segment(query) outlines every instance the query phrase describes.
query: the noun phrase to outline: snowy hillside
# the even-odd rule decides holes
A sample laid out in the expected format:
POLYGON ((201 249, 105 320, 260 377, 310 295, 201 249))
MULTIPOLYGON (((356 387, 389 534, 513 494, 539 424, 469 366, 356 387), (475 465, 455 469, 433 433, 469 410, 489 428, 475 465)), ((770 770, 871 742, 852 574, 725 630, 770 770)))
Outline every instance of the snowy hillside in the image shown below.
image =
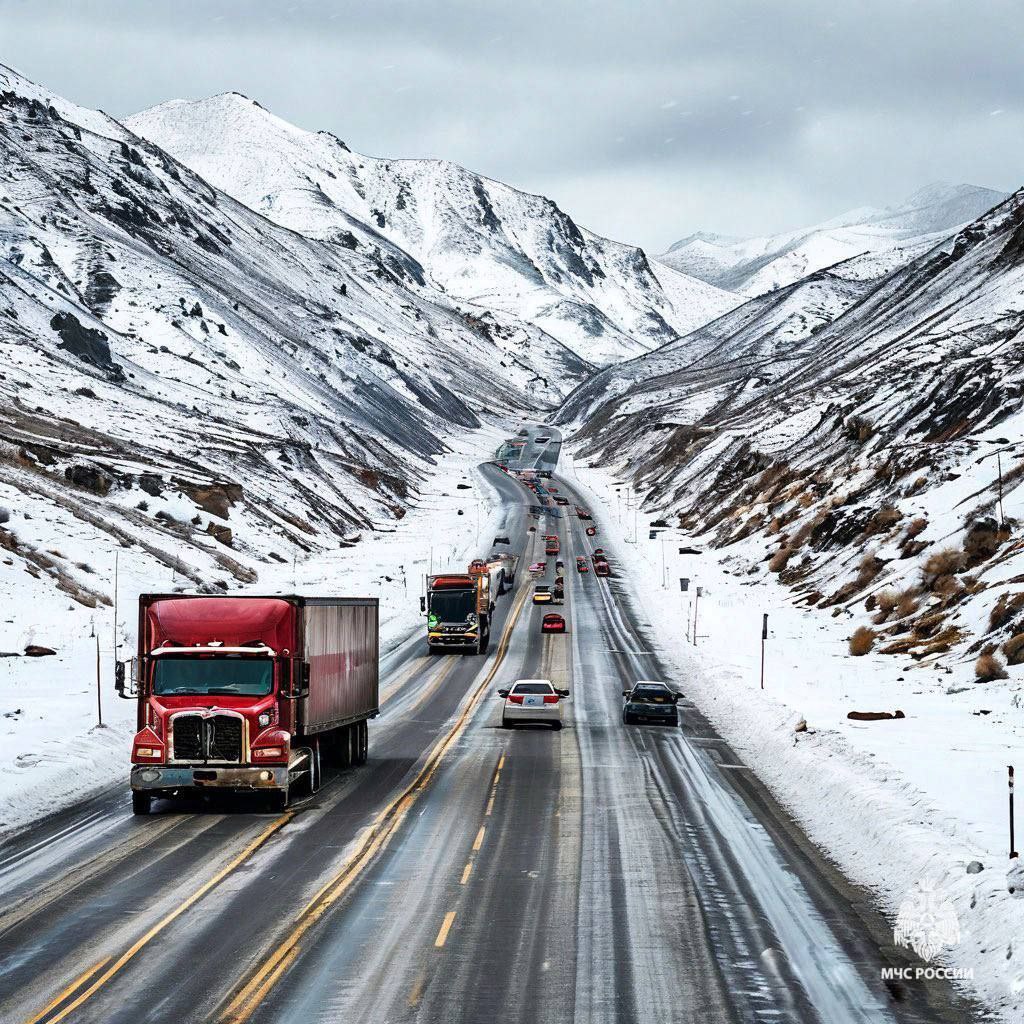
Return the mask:
POLYGON ((358 251, 379 250, 419 281, 437 285, 464 306, 496 310, 536 325, 592 363, 606 363, 646 351, 707 322, 738 303, 738 298, 704 282, 653 267, 642 250, 599 237, 579 227, 549 199, 524 193, 443 160, 383 160, 355 153, 333 135, 299 130, 236 92, 197 101, 171 101, 127 119, 131 129, 154 142, 233 197, 280 224, 306 235, 358 251))
POLYGON ((83 110, 0 67, 0 346, 3 350, 0 500, 13 513, 0 538, 9 553, 1 585, 10 594, 30 575, 91 607, 109 590, 72 558, 56 554, 73 538, 76 551, 128 546, 183 584, 225 587, 256 580, 265 569, 349 542, 372 525, 400 517, 452 436, 480 424, 482 416, 531 409, 588 372, 588 366, 552 338, 499 314, 457 312, 443 294, 415 283, 415 272, 386 251, 324 244, 278 226, 231 199, 105 115, 83 110))
POLYGON ((753 302, 671 347, 603 372, 570 397, 559 419, 581 418, 583 453, 627 473, 646 496, 647 508, 676 516, 684 529, 717 548, 750 580, 775 574, 807 603, 866 627, 879 649, 973 679, 978 656, 993 652, 1000 661, 1024 660, 1024 616, 1024 546, 1017 520, 1024 519, 1024 446, 1024 341, 1024 190, 921 258, 874 284, 823 273, 753 302), (1002 509, 995 453, 1002 459, 1002 509))
POLYGON ((658 259, 661 263, 706 282, 753 297, 787 285, 811 273, 864 253, 878 253, 880 268, 908 262, 1006 198, 1006 193, 971 185, 950 185, 938 183, 920 190, 898 205, 887 209, 858 208, 824 223, 779 235, 742 239, 700 232, 679 241, 658 259))

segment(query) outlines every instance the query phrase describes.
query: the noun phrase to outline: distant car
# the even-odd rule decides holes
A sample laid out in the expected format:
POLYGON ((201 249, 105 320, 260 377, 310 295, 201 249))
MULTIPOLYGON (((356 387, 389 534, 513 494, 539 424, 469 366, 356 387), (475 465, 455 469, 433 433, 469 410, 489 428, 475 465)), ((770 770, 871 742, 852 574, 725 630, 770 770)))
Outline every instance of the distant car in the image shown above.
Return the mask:
POLYGON ((597 532, 597 528, 594 526, 590 526, 586 528, 586 535, 590 537, 596 536, 597 532))
POLYGON ((534 590, 532 601, 533 604, 543 604, 552 602, 552 595, 548 586, 537 586, 534 590))
POLYGON ((604 556, 604 549, 600 547, 594 548, 593 554, 596 556, 604 556))
POLYGON ((521 429, 523 430, 518 431, 517 436, 520 437, 528 437, 529 432, 525 429, 521 429))
POLYGON ((677 726, 679 722, 677 703, 683 696, 663 682, 640 680, 631 689, 622 691, 624 700, 622 718, 623 724, 633 724, 644 721, 649 722, 677 726))
POLYGON ((557 505, 562 506, 567 506, 569 503, 568 499, 558 494, 554 499, 557 505))
POLYGON ((504 699, 501 721, 502 728, 508 728, 518 724, 533 723, 548 723, 556 730, 562 729, 562 699, 569 696, 569 690, 555 688, 550 680, 518 680, 508 689, 498 689, 498 696, 504 699))
POLYGON ((553 486, 549 485, 548 490, 552 493, 557 493, 559 489, 557 486, 553 486))
POLYGON ((584 520, 590 520, 592 517, 588 511, 576 505, 576 512, 579 519, 584 520))
POLYGON ((493 545, 506 545, 510 544, 510 540, 508 536, 496 536, 493 541, 493 545))
POLYGON ((589 572, 589 566, 585 558, 581 557, 577 557, 577 570, 580 574, 589 572))
POLYGON ((556 613, 548 613, 543 616, 541 626, 541 633, 566 633, 566 624, 563 616, 556 613))
POLYGON ((539 445, 547 444, 550 440, 549 436, 539 436, 535 438, 535 443, 539 445))
POLYGON ((594 560, 594 570, 595 576, 602 577, 610 577, 610 567, 607 561, 594 560))

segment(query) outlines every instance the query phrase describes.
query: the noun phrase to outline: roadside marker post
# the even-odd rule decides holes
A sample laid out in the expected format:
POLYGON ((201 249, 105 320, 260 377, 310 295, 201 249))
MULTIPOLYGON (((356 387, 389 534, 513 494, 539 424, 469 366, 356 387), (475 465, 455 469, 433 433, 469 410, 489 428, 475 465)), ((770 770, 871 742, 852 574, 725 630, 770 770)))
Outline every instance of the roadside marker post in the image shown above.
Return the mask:
POLYGON ((763 612, 763 617, 761 639, 761 660, 760 683, 760 688, 764 690, 764 676, 765 654, 765 647, 768 634, 768 614, 763 612))
POLYGON ((1015 848, 1014 819, 1014 766, 1008 766, 1009 808, 1009 843, 1010 847, 1009 856, 1010 860, 1017 859, 1019 855, 1015 848))

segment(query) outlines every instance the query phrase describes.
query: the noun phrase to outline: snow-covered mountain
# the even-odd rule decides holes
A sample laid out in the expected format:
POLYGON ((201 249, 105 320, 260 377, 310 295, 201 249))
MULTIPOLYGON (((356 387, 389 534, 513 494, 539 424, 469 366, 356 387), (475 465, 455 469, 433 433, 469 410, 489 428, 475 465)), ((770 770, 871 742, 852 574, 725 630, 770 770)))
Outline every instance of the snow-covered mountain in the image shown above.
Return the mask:
POLYGON ((879 280, 857 280, 873 265, 867 256, 764 296, 671 346, 600 373, 569 398, 558 419, 581 425, 577 439, 586 456, 631 477, 650 508, 716 548, 746 578, 775 573, 807 602, 872 630, 879 649, 928 664, 973 664, 980 653, 1016 660, 1024 650, 1024 545, 1018 523, 1024 473, 1024 197, 1023 189, 945 242, 879 280), (905 597, 899 609, 883 594, 905 597))
POLYGON ((0 66, 0 503, 11 511, 0 538, 9 555, 0 571, 0 593, 18 594, 27 573, 91 604, 109 589, 62 551, 130 546, 185 585, 226 586, 255 579, 269 566, 348 543, 359 532, 401 517, 450 439, 495 414, 533 410, 591 371, 589 365, 539 329, 494 311, 460 311, 445 294, 422 283, 407 257, 383 244, 350 248, 305 237, 256 214, 108 116, 80 108, 0 66))
POLYGON ((233 92, 197 101, 174 100, 128 118, 127 124, 231 196, 278 223, 303 234, 361 251, 379 251, 419 282, 438 286, 465 307, 500 311, 538 326, 592 363, 603 364, 649 350, 695 328, 735 306, 740 298, 706 283, 650 263, 642 250, 605 239, 579 227, 548 198, 527 194, 443 160, 381 159, 357 154, 330 133, 304 131, 271 114, 254 101, 233 92))
POLYGON ((773 236, 738 238, 699 232, 677 242, 657 260, 671 268, 720 287, 754 297, 789 284, 809 274, 864 253, 878 253, 879 267, 889 268, 910 261, 1005 199, 1007 194, 975 185, 937 183, 923 188, 898 205, 886 209, 857 208, 824 223, 773 236))

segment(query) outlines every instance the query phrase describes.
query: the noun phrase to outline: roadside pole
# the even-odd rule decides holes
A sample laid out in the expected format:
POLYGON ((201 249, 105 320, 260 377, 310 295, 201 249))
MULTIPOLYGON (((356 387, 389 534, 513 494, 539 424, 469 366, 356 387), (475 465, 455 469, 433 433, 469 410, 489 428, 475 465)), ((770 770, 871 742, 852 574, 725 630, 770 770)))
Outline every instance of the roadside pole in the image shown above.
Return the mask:
POLYGON ((697 634, 698 613, 699 599, 702 594, 702 587, 698 586, 696 588, 694 602, 693 629, 693 645, 696 646, 698 633, 697 634))
POLYGON ((98 728, 103 728, 101 690, 101 661, 99 632, 94 630, 96 645, 96 688, 98 728))
POLYGON ((768 614, 764 612, 763 617, 761 640, 761 660, 760 683, 760 689, 764 689, 765 646, 768 633, 768 614))
POLYGON ((1009 856, 1010 860, 1018 858, 1018 853, 1015 848, 1014 819, 1014 766, 1008 766, 1009 808, 1009 829, 1010 849, 1009 856))

